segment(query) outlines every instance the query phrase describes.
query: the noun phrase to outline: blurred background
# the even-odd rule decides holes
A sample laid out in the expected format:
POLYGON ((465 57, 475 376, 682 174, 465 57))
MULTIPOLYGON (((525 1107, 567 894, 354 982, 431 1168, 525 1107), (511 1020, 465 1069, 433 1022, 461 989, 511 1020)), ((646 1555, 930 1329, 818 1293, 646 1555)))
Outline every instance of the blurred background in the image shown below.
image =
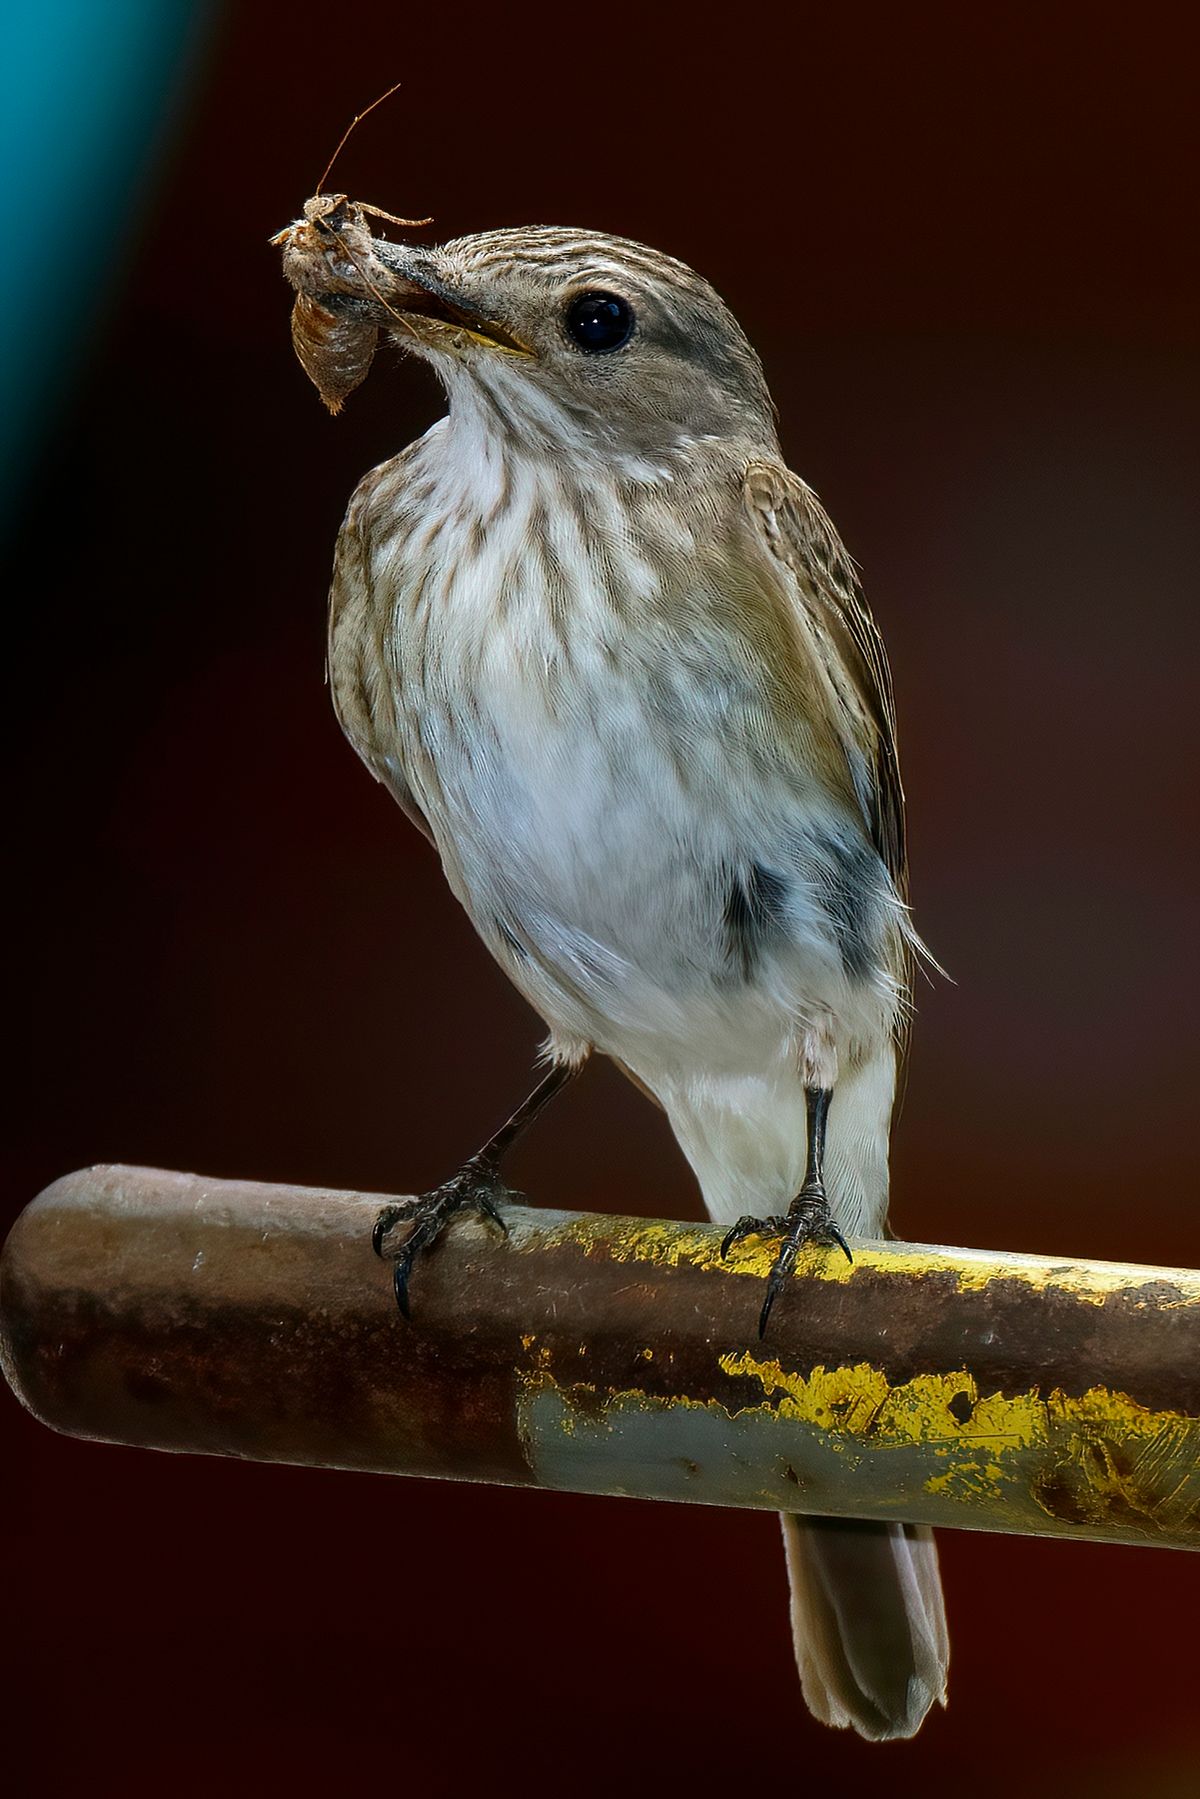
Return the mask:
MULTIPOLYGON (((294 361, 272 232, 297 213, 349 118, 397 78, 405 87, 358 130, 334 186, 400 214, 434 213, 436 236, 527 221, 594 226, 639 238, 693 262, 729 300, 765 359, 792 465, 817 487, 859 563, 896 670, 919 927, 954 979, 922 986, 907 1101, 895 1135, 894 1223, 915 1239, 1197 1266, 1196 1155, 1197 300, 1195 14, 1170 5, 825 7, 431 10, 50 0, 11 9, 4 342, 10 645, 7 936, 19 1064, 4 1183, 5 1223, 52 1177, 109 1158, 272 1180, 413 1192, 442 1179, 525 1092, 540 1028, 479 947, 427 848, 341 740, 323 683, 324 592, 338 523, 357 477, 422 431, 442 407, 428 372, 387 354, 333 422, 294 361)), ((1163 1552, 948 1534, 942 1540, 955 1651, 949 1708, 911 1745, 872 1747, 819 1729, 803 1711, 791 1661, 777 1523, 764 1516, 178 1458, 54 1438, 3 1395, 8 1762, 25 1766, 23 1791, 134 1795, 413 1786, 422 1793, 790 1790, 800 1783, 881 1779, 899 1796, 956 1779, 973 1794, 1181 1795, 1196 1792, 1195 1561, 1163 1552)), ((699 1197, 659 1115, 607 1068, 593 1067, 516 1155, 512 1176, 537 1199, 573 1207, 698 1217, 699 1197)))

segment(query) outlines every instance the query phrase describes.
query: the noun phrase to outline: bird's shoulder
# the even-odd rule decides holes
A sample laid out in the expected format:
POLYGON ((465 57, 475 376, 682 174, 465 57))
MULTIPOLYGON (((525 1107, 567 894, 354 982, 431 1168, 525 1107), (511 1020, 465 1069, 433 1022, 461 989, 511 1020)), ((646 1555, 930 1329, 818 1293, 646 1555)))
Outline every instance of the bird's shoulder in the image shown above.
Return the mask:
POLYGON ((830 710, 860 808, 874 844, 902 896, 907 880, 903 793, 898 763, 893 685, 882 639, 864 598, 852 561, 814 491, 781 463, 761 460, 749 463, 742 480, 742 499, 751 535, 764 553, 762 563, 773 603, 795 615, 810 654, 819 665, 832 699, 830 710))

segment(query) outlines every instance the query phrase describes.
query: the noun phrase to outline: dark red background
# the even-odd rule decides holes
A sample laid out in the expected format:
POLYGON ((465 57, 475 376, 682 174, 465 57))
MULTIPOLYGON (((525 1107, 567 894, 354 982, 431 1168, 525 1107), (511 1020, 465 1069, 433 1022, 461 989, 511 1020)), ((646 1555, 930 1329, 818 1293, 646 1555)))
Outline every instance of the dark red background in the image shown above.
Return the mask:
MULTIPOLYGON (((1195 43, 1167 6, 732 8, 720 14, 559 5, 507 9, 240 6, 226 14, 176 130, 115 305, 34 479, 17 561, 10 955, 19 989, 16 1040, 28 1079, 7 1136, 9 1215, 66 1169, 108 1158, 283 1180, 412 1191, 444 1175, 523 1090, 538 1027, 477 945, 425 846, 341 742, 322 683, 324 597, 332 544, 353 481, 436 417, 440 399, 423 370, 384 363, 332 423, 290 356, 286 295, 265 238, 299 208, 347 118, 397 76, 406 86, 346 150, 336 185, 398 212, 434 211, 439 234, 534 220, 611 228, 684 256, 715 281, 764 355, 793 464, 818 487, 860 563, 897 672, 919 925, 956 980, 922 989, 907 1107, 895 1137, 896 1224, 915 1238, 1196 1265, 1196 382, 1195 43)), ((892 1793, 1180 1794, 1195 1791, 1197 1562, 1179 1554, 947 1534, 942 1543, 955 1645, 951 1708, 909 1746, 870 1748, 811 1724, 793 1681, 776 1522, 764 1516, 175 1458, 55 1438, 8 1401, 0 1409, 7 1447, 8 1758, 28 1756, 30 1790, 130 1796, 253 1790, 844 1791, 876 1778, 892 1793)), ((536 1196, 572 1206, 697 1216, 698 1196, 660 1118, 608 1070, 595 1069, 521 1152, 514 1173, 536 1196)))

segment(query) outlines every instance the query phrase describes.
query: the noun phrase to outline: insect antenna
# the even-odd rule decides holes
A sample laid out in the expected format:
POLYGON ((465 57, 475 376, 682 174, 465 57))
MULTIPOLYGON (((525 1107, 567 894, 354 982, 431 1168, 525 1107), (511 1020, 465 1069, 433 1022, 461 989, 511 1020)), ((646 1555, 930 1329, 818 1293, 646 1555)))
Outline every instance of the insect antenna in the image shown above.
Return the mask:
POLYGON ((397 91, 402 83, 397 81, 378 97, 365 109, 354 117, 343 133, 314 191, 314 198, 320 197, 331 172, 348 140, 361 121, 397 91))

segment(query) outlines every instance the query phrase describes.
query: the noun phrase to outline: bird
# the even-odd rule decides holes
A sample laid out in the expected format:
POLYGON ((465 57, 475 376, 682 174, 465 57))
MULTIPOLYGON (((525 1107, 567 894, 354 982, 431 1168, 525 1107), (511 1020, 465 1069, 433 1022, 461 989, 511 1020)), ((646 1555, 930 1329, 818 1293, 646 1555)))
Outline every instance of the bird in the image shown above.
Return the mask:
MULTIPOLYGON (((780 1239, 759 1319, 761 1336, 805 1242, 852 1257, 852 1239, 886 1234, 890 1124, 920 942, 911 919, 893 687, 883 646, 850 559, 814 491, 787 467, 760 358, 714 287, 673 256, 604 232, 541 226, 494 229, 432 246, 371 241, 373 278, 357 283, 350 237, 319 318, 382 334, 434 368, 448 400, 445 416, 356 487, 337 540, 327 662, 335 710, 352 747, 438 851, 448 883, 489 951, 547 1025, 543 1078, 529 1099, 460 1171, 412 1207, 384 1207, 372 1238, 382 1254, 401 1215, 412 1228, 393 1258, 396 1300, 408 1318, 412 1272, 456 1213, 470 1207, 503 1224, 502 1155, 591 1054, 607 1055, 664 1110, 729 1253, 751 1234, 780 1239)), ((805 1701, 818 1719, 875 1741, 910 1737, 946 1694, 948 1640, 935 1543, 924 1526, 784 1516, 795 1647, 805 1701)))

